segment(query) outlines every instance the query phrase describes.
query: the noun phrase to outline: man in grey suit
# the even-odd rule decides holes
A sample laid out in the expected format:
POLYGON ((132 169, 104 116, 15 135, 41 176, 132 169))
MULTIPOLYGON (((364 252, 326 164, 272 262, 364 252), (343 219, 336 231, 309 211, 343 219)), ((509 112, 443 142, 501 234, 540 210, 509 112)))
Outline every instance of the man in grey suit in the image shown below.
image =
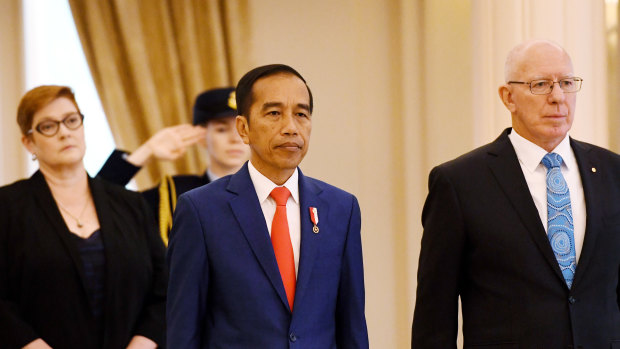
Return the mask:
POLYGON ((509 54, 506 62, 505 83, 499 89, 499 95, 512 117, 512 128, 508 128, 493 142, 432 169, 429 179, 429 192, 422 215, 424 230, 419 264, 417 297, 412 329, 412 348, 456 348, 459 296, 462 301, 464 348, 620 348, 620 315, 618 291, 620 267, 620 156, 607 150, 572 139, 568 134, 573 121, 577 95, 583 80, 574 75, 571 59, 564 49, 551 41, 534 40, 517 45, 509 54))

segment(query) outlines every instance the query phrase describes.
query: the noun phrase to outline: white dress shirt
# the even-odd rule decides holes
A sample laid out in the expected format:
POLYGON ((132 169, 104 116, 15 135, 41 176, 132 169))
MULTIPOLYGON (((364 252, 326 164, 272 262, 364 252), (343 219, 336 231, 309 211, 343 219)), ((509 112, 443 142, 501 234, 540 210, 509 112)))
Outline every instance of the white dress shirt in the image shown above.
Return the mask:
MULTIPOLYGON (((542 159, 547 153, 547 151, 519 135, 516 131, 513 130, 508 136, 515 150, 526 181, 544 227, 547 231, 547 200, 546 177, 547 169, 542 163, 542 159)), ((563 160, 561 167, 561 172, 568 185, 571 202, 571 207, 573 215, 575 249, 577 262, 579 259, 585 235, 586 217, 586 209, 583 188, 576 159, 570 144, 568 133, 563 140, 552 152, 560 155, 563 160)))
MULTIPOLYGON (((287 188, 291 193, 286 204, 287 219, 288 223, 294 258, 296 276, 298 271, 301 233, 299 193, 298 178, 298 171, 296 168, 291 177, 282 185, 287 188)), ((270 236, 271 234, 272 223, 276 208, 276 203, 274 199, 269 196, 271 192, 277 185, 258 171, 253 165, 251 161, 248 161, 248 168, 251 179, 257 194, 257 196, 263 212, 270 236)))
POLYGON ((209 183, 214 181, 220 178, 221 177, 216 175, 209 169, 206 170, 206 175, 209 182, 209 183))

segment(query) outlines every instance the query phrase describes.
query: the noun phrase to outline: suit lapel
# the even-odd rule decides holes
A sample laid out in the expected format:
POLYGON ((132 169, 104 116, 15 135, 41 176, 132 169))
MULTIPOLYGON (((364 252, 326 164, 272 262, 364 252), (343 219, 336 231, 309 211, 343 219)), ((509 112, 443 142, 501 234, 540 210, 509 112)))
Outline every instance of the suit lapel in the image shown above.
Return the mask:
POLYGON ((489 157, 488 164, 493 174, 515 210, 540 251, 549 265, 554 271, 557 277, 565 284, 565 282, 543 226, 539 215, 526 182, 515 151, 508 137, 509 128, 497 139, 491 144, 491 148, 489 152, 489 157))
POLYGON ((51 228, 61 241, 63 246, 70 257, 72 261, 84 292, 86 292, 85 276, 82 261, 78 251, 71 239, 71 233, 66 225, 62 216, 42 173, 38 170, 30 179, 32 186, 32 194, 35 198, 37 204, 50 224, 51 228))
POLYGON ((256 258, 275 289, 285 307, 290 310, 288 302, 269 235, 262 209, 258 200, 256 192, 250 177, 246 163, 239 172, 233 175, 227 188, 231 192, 238 195, 230 200, 229 204, 234 215, 237 220, 246 239, 256 258))
POLYGON ((571 146, 575 155, 578 165, 583 188, 586 207, 586 225, 584 241, 580 257, 578 262, 573 285, 578 284, 583 275, 587 269, 588 264, 594 251, 598 234, 597 224, 602 219, 601 214, 601 208, 605 205, 600 199, 606 197, 600 177, 597 173, 591 169, 599 167, 595 159, 588 155, 591 148, 589 145, 575 141, 571 139, 571 146))
POLYGON ((319 247, 324 234, 329 234, 328 226, 329 204, 318 196, 322 190, 311 182, 307 180, 299 169, 300 216, 301 232, 301 241, 298 274, 296 288, 295 305, 303 301, 311 276, 314 263, 318 257, 319 247), (309 207, 316 207, 319 218, 318 228, 319 226, 319 233, 313 233, 313 224, 310 217, 309 207))

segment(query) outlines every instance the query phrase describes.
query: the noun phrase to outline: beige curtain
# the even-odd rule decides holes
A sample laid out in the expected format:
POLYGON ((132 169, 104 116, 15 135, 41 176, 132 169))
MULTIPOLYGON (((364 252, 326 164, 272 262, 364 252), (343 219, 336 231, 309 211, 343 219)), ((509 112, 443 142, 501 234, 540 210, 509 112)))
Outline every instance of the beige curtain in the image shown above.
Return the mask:
POLYGON ((620 68, 619 70, 620 61, 620 3, 616 3, 615 8, 609 8, 608 11, 615 11, 615 16, 612 16, 611 27, 607 30, 608 58, 608 67, 610 75, 608 87, 609 114, 610 134, 610 149, 620 154, 620 68))
POLYGON ((24 59, 23 55, 24 49, 21 4, 21 0, 2 0, 0 4, 0 77, 3 81, 0 85, 0 120, 3 126, 0 130, 0 185, 6 185, 18 179, 28 177, 28 167, 26 161, 27 155, 20 141, 21 132, 16 122, 17 106, 24 91, 24 59))
MULTIPOLYGON (((243 57, 238 54, 249 37, 243 27, 247 18, 245 0, 111 0, 105 1, 69 0, 83 48, 118 148, 132 151, 157 131, 164 127, 191 121, 193 101, 196 95, 206 89, 235 84, 243 57)), ((184 158, 174 163, 152 162, 137 178, 139 187, 144 188, 156 183, 163 173, 197 173, 205 169, 204 154, 193 148, 184 158)))

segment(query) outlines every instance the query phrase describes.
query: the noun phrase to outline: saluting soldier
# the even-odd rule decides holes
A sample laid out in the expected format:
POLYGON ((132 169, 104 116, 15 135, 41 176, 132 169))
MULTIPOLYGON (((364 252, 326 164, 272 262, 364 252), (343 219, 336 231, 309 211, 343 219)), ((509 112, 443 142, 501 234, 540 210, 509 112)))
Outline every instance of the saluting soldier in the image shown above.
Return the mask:
POLYGON ((162 239, 167 245, 169 232, 172 222, 172 216, 178 196, 185 192, 209 183, 221 177, 235 173, 249 157, 249 147, 244 144, 235 127, 235 119, 237 112, 234 87, 228 87, 208 90, 197 96, 193 110, 193 125, 185 124, 162 129, 132 153, 116 150, 112 153, 98 174, 101 178, 125 186, 147 162, 153 158, 161 160, 174 160, 184 154, 188 147, 197 143, 206 149, 208 156, 208 169, 200 175, 165 175, 156 187, 144 191, 143 195, 153 210, 158 220, 162 239))

